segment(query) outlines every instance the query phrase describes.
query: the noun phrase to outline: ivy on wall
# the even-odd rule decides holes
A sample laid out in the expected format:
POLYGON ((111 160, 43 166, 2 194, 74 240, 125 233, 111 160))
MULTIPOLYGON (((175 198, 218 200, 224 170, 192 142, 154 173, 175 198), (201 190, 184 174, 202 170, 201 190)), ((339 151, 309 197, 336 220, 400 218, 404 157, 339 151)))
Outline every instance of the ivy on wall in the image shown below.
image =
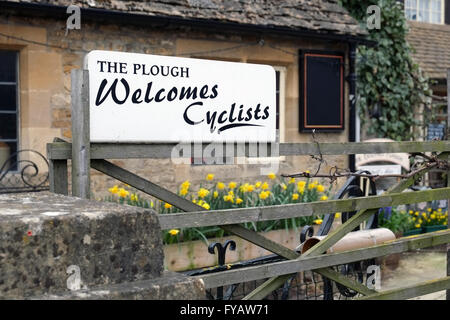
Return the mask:
POLYGON ((357 65, 357 105, 363 130, 367 136, 382 138, 388 138, 399 141, 413 140, 418 134, 414 129, 419 125, 418 111, 421 104, 430 105, 431 99, 430 80, 423 75, 419 67, 412 59, 411 55, 412 49, 406 41, 406 36, 408 29, 402 4, 394 0, 340 0, 341 5, 346 8, 349 12, 369 33, 368 38, 378 43, 375 47, 358 46, 357 65), (380 29, 367 30, 367 20, 371 16, 371 12, 367 14, 367 8, 371 5, 378 5, 380 9, 380 29))

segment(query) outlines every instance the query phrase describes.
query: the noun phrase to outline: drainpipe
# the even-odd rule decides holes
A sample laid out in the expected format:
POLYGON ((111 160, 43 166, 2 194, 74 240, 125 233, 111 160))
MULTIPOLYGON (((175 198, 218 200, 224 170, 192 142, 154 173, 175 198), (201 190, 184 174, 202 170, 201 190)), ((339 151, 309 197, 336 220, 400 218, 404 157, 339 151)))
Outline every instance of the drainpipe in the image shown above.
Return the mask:
MULTIPOLYGON (((349 138, 348 136, 349 142, 353 142, 357 141, 356 137, 358 134, 358 141, 359 139, 359 123, 357 123, 356 108, 356 48, 357 46, 355 42, 349 42, 349 73, 347 78, 349 85, 349 138)), ((355 167, 355 155, 349 155, 349 169, 354 172, 356 168, 355 167)))

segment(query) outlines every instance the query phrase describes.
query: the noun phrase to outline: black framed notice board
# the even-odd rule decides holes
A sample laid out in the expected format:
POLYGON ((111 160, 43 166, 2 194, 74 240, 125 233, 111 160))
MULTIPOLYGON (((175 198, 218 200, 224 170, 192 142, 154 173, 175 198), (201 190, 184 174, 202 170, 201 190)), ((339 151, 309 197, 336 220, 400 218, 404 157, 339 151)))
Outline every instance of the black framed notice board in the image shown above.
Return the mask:
POLYGON ((299 109, 300 123, 299 128, 300 132, 310 132, 314 129, 319 132, 332 132, 344 130, 344 55, 342 52, 328 51, 312 51, 300 50, 299 54, 300 78, 300 111, 299 109))

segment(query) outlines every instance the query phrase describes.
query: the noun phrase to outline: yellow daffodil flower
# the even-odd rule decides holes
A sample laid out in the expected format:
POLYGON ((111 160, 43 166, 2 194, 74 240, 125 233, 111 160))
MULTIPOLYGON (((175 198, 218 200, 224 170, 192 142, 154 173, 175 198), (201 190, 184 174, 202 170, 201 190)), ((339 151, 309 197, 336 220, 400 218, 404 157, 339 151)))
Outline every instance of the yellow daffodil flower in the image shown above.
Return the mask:
POLYGON ((113 187, 108 189, 109 192, 113 194, 117 194, 119 191, 119 189, 117 185, 116 185, 113 187))
POLYGON ((210 205, 209 204, 205 202, 205 203, 201 206, 207 210, 211 209, 210 208, 210 205))
POLYGON ((210 191, 204 188, 200 188, 198 192, 198 196, 201 198, 203 198, 207 196, 210 192, 210 191))
POLYGON ((236 200, 236 204, 240 204, 244 201, 242 199, 238 197, 236 200))
POLYGON ((299 194, 297 193, 293 193, 292 196, 292 200, 298 200, 299 196, 299 194))
POLYGON ((260 181, 257 181, 255 184, 255 188, 260 188, 262 184, 260 181))
POLYGON ((219 197, 218 196, 218 192, 216 191, 214 191, 213 196, 215 198, 219 197))
POLYGON ((268 183, 266 182, 265 182, 261 185, 261 189, 263 190, 267 190, 269 187, 268 183))
POLYGON ((323 201, 324 201, 328 199, 329 198, 325 195, 324 195, 319 199, 323 201))
POLYGON ((322 224, 323 220, 321 219, 317 219, 312 222, 315 222, 313 223, 318 225, 322 224))
POLYGON ((182 188, 180 191, 180 195, 184 196, 188 193, 188 189, 186 188, 182 188))
POLYGON ((267 199, 269 197, 270 193, 270 191, 261 191, 259 195, 259 198, 263 200, 267 199))
POLYGON ((181 184, 181 188, 184 189, 189 189, 190 186, 190 182, 187 180, 185 181, 181 184))
POLYGON ((237 184, 236 182, 231 182, 228 184, 228 188, 231 189, 232 189, 236 188, 237 184))
POLYGON ((283 183, 280 185, 283 190, 286 190, 287 188, 287 186, 283 183))
POLYGON ((324 192, 325 188, 323 185, 319 184, 318 186, 317 184, 317 191, 320 192, 324 192))
POLYGON ((276 176, 273 172, 271 173, 269 173, 268 176, 269 179, 273 180, 277 177, 276 176))
POLYGON ((169 209, 173 206, 171 204, 167 203, 165 203, 164 206, 166 209, 169 209))
POLYGON ((287 183, 291 184, 295 183, 295 181, 296 183, 295 178, 290 178, 289 182, 287 183))
POLYGON ((129 194, 130 193, 126 190, 122 188, 120 188, 118 193, 120 197, 124 198, 128 196, 129 194))
POLYGON ((179 230, 177 229, 171 229, 170 231, 169 229, 169 234, 173 236, 177 235, 179 232, 179 230))
POLYGON ((217 189, 222 190, 225 188, 225 184, 221 182, 218 182, 217 185, 217 189))
POLYGON ((206 179, 208 181, 212 181, 214 178, 214 174, 207 174, 206 179))

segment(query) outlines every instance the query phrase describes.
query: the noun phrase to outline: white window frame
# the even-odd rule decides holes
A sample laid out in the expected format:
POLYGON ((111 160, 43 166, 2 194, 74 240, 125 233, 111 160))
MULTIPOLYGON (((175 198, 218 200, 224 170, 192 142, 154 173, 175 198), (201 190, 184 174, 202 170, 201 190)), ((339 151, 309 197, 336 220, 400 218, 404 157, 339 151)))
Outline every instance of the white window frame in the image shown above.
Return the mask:
POLYGON ((438 22, 433 22, 431 21, 432 13, 438 11, 432 11, 431 6, 431 0, 427 0, 429 1, 429 5, 428 16, 426 20, 425 21, 417 19, 420 11, 422 13, 424 12, 420 10, 420 1, 422 0, 416 0, 416 4, 415 8, 413 7, 407 7, 407 3, 406 0, 404 6, 405 14, 406 18, 412 21, 424 22, 428 23, 437 24, 444 24, 445 18, 445 1, 443 0, 439 0, 441 5, 440 16, 440 21, 438 22), (415 20, 410 19, 407 15, 406 17, 406 10, 408 9, 415 9, 417 15, 415 20))
MULTIPOLYGON (((280 81, 279 86, 279 131, 277 132, 276 141, 277 143, 281 143, 285 142, 286 131, 285 124, 285 115, 286 103, 285 105, 286 80, 287 68, 283 66, 273 66, 273 67, 277 73, 278 71, 280 76, 279 81, 280 81)), ((246 158, 246 163, 251 164, 260 164, 275 163, 285 161, 286 156, 280 156, 278 157, 270 157, 246 158)))

